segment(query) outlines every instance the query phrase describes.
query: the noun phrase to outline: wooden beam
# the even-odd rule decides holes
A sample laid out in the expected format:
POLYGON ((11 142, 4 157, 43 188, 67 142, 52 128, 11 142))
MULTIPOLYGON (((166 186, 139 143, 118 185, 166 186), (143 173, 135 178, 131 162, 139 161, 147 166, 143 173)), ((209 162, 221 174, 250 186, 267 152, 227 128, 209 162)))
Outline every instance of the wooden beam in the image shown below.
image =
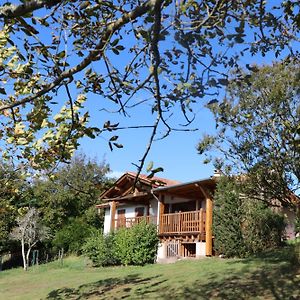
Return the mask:
POLYGON ((116 201, 111 201, 110 204, 110 211, 111 223, 110 230, 111 232, 114 231, 115 227, 115 221, 116 205, 116 201))
POLYGON ((164 197, 163 195, 159 195, 159 199, 158 206, 159 204, 158 210, 159 214, 158 219, 158 232, 161 233, 162 231, 162 227, 161 229, 162 223, 162 216, 164 213, 165 206, 164 201, 164 197))
POLYGON ((212 227, 213 209, 213 205, 212 200, 209 196, 209 198, 206 198, 206 222, 205 226, 206 232, 205 236, 206 244, 206 256, 212 256, 212 227))
POLYGON ((198 186, 205 197, 206 199, 206 215, 205 232, 206 252, 206 256, 212 256, 212 230, 213 210, 213 205, 211 197, 209 192, 207 189, 200 185, 198 185, 198 186))

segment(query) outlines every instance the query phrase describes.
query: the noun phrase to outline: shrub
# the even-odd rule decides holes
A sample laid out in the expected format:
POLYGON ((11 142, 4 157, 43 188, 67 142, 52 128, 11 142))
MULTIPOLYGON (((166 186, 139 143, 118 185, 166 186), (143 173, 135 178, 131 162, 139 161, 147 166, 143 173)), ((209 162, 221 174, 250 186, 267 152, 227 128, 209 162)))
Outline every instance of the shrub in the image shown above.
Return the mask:
POLYGON ((214 200, 215 206, 213 220, 213 230, 215 238, 214 247, 217 253, 225 254, 228 258, 233 256, 242 257, 279 246, 284 233, 285 227, 284 217, 274 212, 261 201, 249 198, 242 194, 242 186, 229 177, 222 177, 218 183, 214 200))
POLYGON ((213 229, 215 238, 214 243, 214 247, 217 253, 222 253, 228 257, 239 256, 243 256, 245 249, 241 225, 243 220, 242 209, 242 203, 239 192, 239 187, 234 181, 234 180, 228 177, 221 177, 218 183, 214 199, 213 229))
POLYGON ((103 235, 103 231, 94 231, 92 235, 88 238, 85 243, 82 247, 82 251, 86 256, 90 258, 95 266, 106 266, 120 264, 116 257, 115 252, 115 238, 114 234, 103 235))
POLYGON ((115 241, 115 251, 117 257, 123 265, 144 265, 148 263, 153 263, 155 260, 159 240, 157 236, 156 226, 152 224, 146 224, 146 222, 142 222, 128 229, 126 228, 121 229, 116 232, 115 241))
POLYGON ((158 246, 159 240, 157 236, 157 230, 155 225, 151 224, 146 224, 146 222, 143 222, 134 226, 132 229, 132 234, 135 247, 134 247, 132 255, 132 261, 134 265, 142 265, 150 263, 154 263, 156 257, 158 246))
POLYGON ((115 255, 122 265, 128 265, 133 264, 133 252, 135 247, 133 233, 132 235, 133 228, 121 228, 116 231, 115 236, 115 245, 114 243, 115 251, 115 255))
POLYGON ((77 254, 81 254, 81 248, 85 241, 87 237, 91 235, 93 228, 85 223, 79 219, 73 219, 70 223, 57 232, 56 233, 53 242, 53 246, 56 248, 63 248, 65 252, 69 252, 77 254))
POLYGON ((246 247, 247 254, 251 254, 256 253, 263 251, 267 249, 273 249, 279 246, 283 237, 286 226, 284 216, 274 212, 262 202, 252 200, 250 204, 247 205, 247 209, 245 213, 245 221, 243 229, 243 235, 246 247))
POLYGON ((131 228, 122 228, 118 230, 113 234, 103 235, 103 233, 98 231, 85 241, 86 242, 82 248, 84 254, 88 256, 93 262, 95 266, 104 266, 120 264, 125 265, 143 265, 149 263, 153 263, 155 260, 159 240, 157 236, 156 226, 147 224, 144 222, 135 225, 131 228))

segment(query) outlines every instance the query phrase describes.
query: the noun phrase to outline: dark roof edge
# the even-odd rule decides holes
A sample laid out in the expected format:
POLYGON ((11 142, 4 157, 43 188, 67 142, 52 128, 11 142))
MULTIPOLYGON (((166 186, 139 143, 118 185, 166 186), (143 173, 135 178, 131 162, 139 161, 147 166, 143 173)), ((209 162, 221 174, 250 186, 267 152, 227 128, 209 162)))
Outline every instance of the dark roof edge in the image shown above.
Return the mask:
POLYGON ((158 192, 171 189, 174 188, 182 187, 186 185, 195 184, 207 181, 211 181, 216 182, 216 177, 211 176, 211 177, 206 178, 192 181, 178 184, 169 186, 165 186, 156 188, 153 188, 153 192, 158 192))

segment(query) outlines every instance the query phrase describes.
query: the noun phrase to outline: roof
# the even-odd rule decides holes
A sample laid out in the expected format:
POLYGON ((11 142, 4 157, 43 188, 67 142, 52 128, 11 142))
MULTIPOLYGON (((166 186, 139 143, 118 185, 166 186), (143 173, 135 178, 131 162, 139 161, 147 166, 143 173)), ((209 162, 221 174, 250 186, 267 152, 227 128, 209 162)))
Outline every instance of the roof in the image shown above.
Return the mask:
MULTIPOLYGON (((151 178, 147 177, 149 176, 145 174, 141 174, 140 173, 139 178, 149 182, 150 184, 151 182, 153 186, 170 186, 178 184, 182 183, 180 181, 172 180, 155 176, 154 176, 151 178)), ((127 172, 124 174, 128 174, 134 176, 134 179, 137 175, 137 173, 135 172, 127 172)))
MULTIPOLYGON (((132 172, 126 172, 118 179, 116 181, 111 188, 105 191, 100 195, 100 199, 107 201, 114 199, 124 199, 125 196, 134 195, 133 187, 137 174, 138 173, 132 172)), ((155 177, 149 178, 144 174, 139 174, 136 189, 140 192, 146 192, 150 193, 152 189, 162 186, 170 186, 174 185, 179 184, 179 181, 172 180, 154 176, 155 177)))
POLYGON ((203 194, 204 190, 204 189, 209 192, 211 192, 215 189, 217 182, 217 178, 215 177, 209 177, 211 178, 207 178, 178 184, 170 186, 166 186, 154 188, 153 192, 157 194, 162 193, 175 194, 178 196, 193 198, 199 198, 199 193, 203 194))

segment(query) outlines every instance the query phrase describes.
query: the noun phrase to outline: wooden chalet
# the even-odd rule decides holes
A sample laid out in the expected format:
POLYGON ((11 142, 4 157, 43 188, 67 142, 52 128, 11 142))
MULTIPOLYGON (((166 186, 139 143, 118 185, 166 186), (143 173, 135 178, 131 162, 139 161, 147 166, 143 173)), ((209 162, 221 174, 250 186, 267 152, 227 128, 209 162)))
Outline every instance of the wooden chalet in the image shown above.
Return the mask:
POLYGON ((102 204, 97 205, 97 209, 104 209, 104 233, 108 233, 121 227, 129 227, 143 220, 157 225, 158 235, 160 239, 160 243, 157 256, 158 260, 171 257, 192 257, 211 256, 213 253, 212 219, 213 207, 212 196, 216 186, 216 175, 210 178, 184 183, 156 177, 149 179, 144 175, 140 175, 136 181, 136 173, 128 172, 119 178, 112 187, 101 195, 102 204), (135 188, 133 188, 135 180, 135 188))

